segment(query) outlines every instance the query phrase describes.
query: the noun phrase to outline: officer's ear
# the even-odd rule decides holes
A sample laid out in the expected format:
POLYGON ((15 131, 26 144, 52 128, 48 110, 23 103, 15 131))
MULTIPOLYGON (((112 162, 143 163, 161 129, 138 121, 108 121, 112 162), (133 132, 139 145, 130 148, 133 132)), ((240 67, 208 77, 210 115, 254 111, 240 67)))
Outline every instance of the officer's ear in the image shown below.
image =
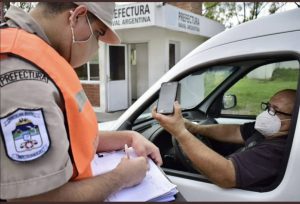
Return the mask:
POLYGON ((78 20, 78 19, 80 16, 84 16, 86 15, 88 11, 86 6, 84 5, 79 5, 78 7, 74 8, 75 9, 69 11, 70 13, 69 19, 70 23, 71 26, 73 27, 77 24, 78 20))

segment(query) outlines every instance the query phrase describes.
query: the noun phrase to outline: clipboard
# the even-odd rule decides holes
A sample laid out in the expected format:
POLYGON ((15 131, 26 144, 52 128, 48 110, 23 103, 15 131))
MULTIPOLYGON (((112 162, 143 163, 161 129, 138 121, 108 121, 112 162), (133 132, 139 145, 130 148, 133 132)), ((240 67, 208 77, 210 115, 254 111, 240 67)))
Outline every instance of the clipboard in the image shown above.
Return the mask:
MULTIPOLYGON (((128 188, 123 189, 109 196, 106 201, 119 202, 130 202, 145 202, 143 201, 164 202, 176 200, 175 195, 178 193, 177 186, 170 182, 169 178, 166 175, 161 168, 156 165, 150 158, 149 163, 150 168, 145 177, 143 181, 139 184, 135 186, 128 188)), ((92 172, 94 176, 102 174, 110 171, 116 167, 125 155, 124 149, 119 151, 107 152, 95 155, 93 160, 91 164, 92 172)), ((132 147, 129 148, 130 158, 138 157, 132 147)))

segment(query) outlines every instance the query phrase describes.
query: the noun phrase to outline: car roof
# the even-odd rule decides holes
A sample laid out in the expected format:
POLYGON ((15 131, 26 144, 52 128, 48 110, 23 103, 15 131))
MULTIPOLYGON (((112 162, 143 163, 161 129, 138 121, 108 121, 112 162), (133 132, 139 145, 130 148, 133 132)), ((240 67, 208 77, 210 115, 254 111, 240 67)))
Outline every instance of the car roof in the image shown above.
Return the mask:
POLYGON ((295 9, 291 10, 285 12, 274 14, 267 16, 247 22, 241 24, 225 31, 215 36, 202 44, 188 55, 186 57, 205 50, 218 46, 234 42, 261 36, 269 35, 277 33, 289 32, 291 31, 300 30, 300 8, 295 9))

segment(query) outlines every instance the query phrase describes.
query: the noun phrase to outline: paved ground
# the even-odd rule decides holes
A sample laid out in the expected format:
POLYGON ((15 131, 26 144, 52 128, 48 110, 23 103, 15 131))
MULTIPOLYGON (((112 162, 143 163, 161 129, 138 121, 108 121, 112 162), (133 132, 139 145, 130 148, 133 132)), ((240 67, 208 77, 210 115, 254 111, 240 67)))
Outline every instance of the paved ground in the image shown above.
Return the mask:
POLYGON ((100 122, 105 122, 115 120, 119 118, 125 111, 125 110, 123 111, 119 111, 110 113, 102 112, 96 112, 97 118, 99 123, 100 122))

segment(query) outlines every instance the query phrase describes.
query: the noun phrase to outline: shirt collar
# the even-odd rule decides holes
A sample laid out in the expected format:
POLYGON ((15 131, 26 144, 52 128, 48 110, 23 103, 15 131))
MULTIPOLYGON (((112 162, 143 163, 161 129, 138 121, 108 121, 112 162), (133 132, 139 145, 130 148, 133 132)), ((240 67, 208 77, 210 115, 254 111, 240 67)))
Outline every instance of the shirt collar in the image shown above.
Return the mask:
POLYGON ((6 12, 5 17, 7 21, 8 26, 11 27, 20 28, 30 33, 37 35, 49 44, 50 44, 50 42, 48 38, 44 32, 41 26, 35 21, 33 17, 24 11, 20 8, 14 6, 10 6, 9 10, 6 12))

